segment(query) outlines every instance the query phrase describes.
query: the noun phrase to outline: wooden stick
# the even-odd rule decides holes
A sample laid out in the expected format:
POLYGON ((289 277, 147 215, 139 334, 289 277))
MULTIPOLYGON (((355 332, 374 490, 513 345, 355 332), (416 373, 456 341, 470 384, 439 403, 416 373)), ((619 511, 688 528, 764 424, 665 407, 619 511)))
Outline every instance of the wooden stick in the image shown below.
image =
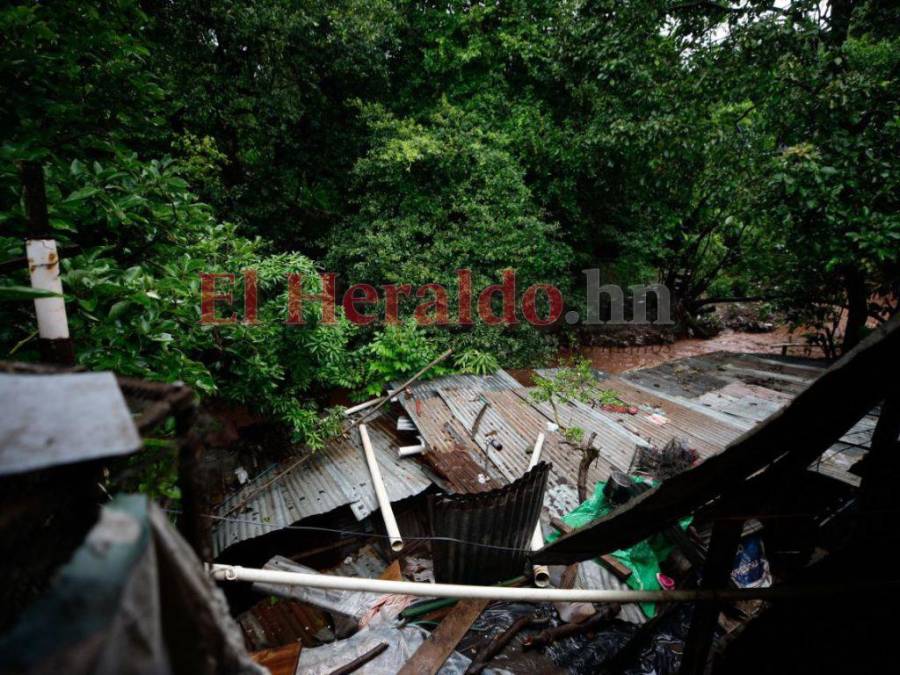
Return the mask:
POLYGON ((491 600, 479 599, 461 600, 442 621, 441 623, 420 646, 399 672, 399 675, 435 675, 456 647, 459 642, 491 600))
POLYGON ((366 413, 351 424, 347 431, 369 419, 372 415, 387 403, 393 397, 402 393, 407 387, 418 379, 432 368, 443 361, 451 355, 453 350, 449 349, 440 355, 427 364, 399 387, 395 389, 392 393, 385 396, 373 407, 366 413))
POLYGON ((357 658, 343 666, 338 668, 330 673, 330 675, 347 675, 355 671, 385 651, 389 645, 385 641, 377 645, 373 648, 357 658))

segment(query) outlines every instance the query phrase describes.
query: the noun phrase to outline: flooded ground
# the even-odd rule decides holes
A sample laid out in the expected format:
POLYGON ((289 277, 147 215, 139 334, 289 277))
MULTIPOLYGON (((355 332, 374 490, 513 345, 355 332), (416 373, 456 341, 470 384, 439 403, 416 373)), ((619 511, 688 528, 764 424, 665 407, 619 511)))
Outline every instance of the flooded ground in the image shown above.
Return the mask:
POLYGON ((578 352, 590 360, 594 368, 608 372, 617 373, 638 368, 651 367, 670 360, 718 351, 751 352, 774 354, 781 354, 784 346, 789 343, 796 345, 788 348, 788 355, 809 358, 822 358, 822 353, 819 348, 807 348, 799 332, 791 333, 785 325, 767 333, 747 333, 726 329, 716 336, 708 339, 680 339, 671 344, 624 347, 582 347, 578 352))

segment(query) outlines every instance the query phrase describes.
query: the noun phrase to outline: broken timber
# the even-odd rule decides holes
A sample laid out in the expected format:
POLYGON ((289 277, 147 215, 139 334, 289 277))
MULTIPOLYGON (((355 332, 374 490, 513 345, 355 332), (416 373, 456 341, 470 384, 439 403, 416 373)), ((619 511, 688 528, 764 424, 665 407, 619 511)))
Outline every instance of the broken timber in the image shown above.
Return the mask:
POLYGON ((468 599, 459 602, 420 646, 400 671, 398 675, 433 675, 438 672, 445 661, 455 649, 459 642, 491 600, 483 599, 468 599))

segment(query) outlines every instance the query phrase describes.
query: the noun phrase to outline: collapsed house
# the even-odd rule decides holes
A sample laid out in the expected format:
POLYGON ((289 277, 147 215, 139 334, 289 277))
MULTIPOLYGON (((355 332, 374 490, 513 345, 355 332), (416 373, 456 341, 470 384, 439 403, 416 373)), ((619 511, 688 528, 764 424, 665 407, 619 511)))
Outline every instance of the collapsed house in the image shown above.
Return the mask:
MULTIPOLYGON (((856 509, 873 446, 880 437, 896 443, 879 403, 889 395, 888 386, 871 386, 811 432, 795 422, 764 451, 730 460, 774 421, 808 415, 809 397, 830 412, 838 382, 860 386, 875 372, 897 372, 896 327, 857 350, 869 358, 848 356, 828 372, 820 363, 784 357, 723 353, 688 358, 617 376, 595 371, 595 398, 539 403, 530 387, 503 371, 490 376, 458 375, 416 382, 392 390, 390 404, 364 421, 405 548, 392 550, 363 457, 363 441, 354 423, 344 435, 296 466, 271 468, 245 484, 219 506, 211 529, 218 562, 286 572, 424 580, 458 584, 529 584, 531 565, 549 564, 553 586, 616 591, 721 588, 761 589, 802 576, 809 564, 846 545, 846 514, 856 509), (765 508, 746 496, 731 507, 727 543, 722 544, 720 495, 760 489, 777 460, 792 467, 789 482, 765 508), (695 473, 703 476, 726 464, 721 484, 688 484, 695 473), (529 541, 536 523, 547 546, 530 553, 529 541), (669 504, 668 491, 678 484, 692 498, 669 504), (593 534, 605 528, 614 530, 613 538, 593 534), (314 538, 330 529, 336 530, 327 541, 314 538), (542 465, 534 467, 536 444, 542 465), (566 432, 578 428, 578 441, 566 432), (608 404, 608 392, 620 401, 608 404)), ((679 603, 623 603, 605 611, 544 603, 545 617, 538 618, 532 605, 457 605, 454 610, 419 602, 399 609, 394 618, 412 624, 417 616, 440 622, 432 635, 413 651, 403 639, 362 668, 377 674, 405 664, 403 672, 449 672, 499 640, 495 665, 507 672, 566 669, 572 672, 621 671, 702 672, 712 648, 719 663, 725 646, 740 639, 750 618, 773 613, 762 599, 726 604, 698 603, 699 612, 679 603), (436 635, 451 648, 434 651, 436 635)), ((335 626, 336 618, 358 620, 361 612, 336 613, 307 589, 275 583, 255 583, 257 603, 239 617, 251 643, 277 647, 266 635, 262 596, 273 595, 306 611, 325 610, 316 621, 335 626)), ((286 672, 326 672, 338 662, 364 656, 372 641, 362 636, 354 647, 344 638, 323 647, 306 630, 293 639, 306 645, 286 672)), ((536 373, 552 379, 554 370, 536 373)))
MULTIPOLYGON (((750 354, 711 353, 616 376, 594 371, 592 385, 578 398, 536 396, 531 382, 502 371, 489 376, 458 375, 397 385, 384 399, 352 409, 345 432, 322 448, 258 470, 235 472, 236 489, 212 506, 195 479, 205 449, 191 429, 192 397, 181 388, 105 377, 97 400, 51 414, 45 437, 34 434, 44 403, 71 400, 58 375, 30 373, 45 380, 3 418, 2 467, 5 563, 29 593, 4 592, 14 601, 0 644, 2 663, 22 673, 61 668, 69 654, 81 654, 84 672, 137 669, 140 660, 125 661, 128 644, 148 655, 144 663, 178 672, 254 672, 259 665, 274 673, 683 672, 760 672, 777 653, 779 671, 870 670, 881 658, 873 647, 887 639, 897 585, 883 554, 895 534, 897 455, 900 330, 894 320, 829 369, 815 362, 750 354), (170 415, 178 418, 184 499, 178 521, 194 554, 146 500, 117 500, 97 511, 96 476, 110 458, 135 453, 142 433, 170 415), (42 567, 25 564, 32 549, 55 553, 42 567), (133 643, 122 622, 161 642, 133 643), (69 534, 58 552, 51 543, 56 532, 69 534), (244 640, 223 609, 222 590, 244 640), (204 635, 191 652, 183 635, 204 635), (68 487, 78 466, 77 490, 68 487), (214 562, 204 575, 199 560, 214 562)), ((546 369, 535 374, 552 381, 560 372, 546 369)))

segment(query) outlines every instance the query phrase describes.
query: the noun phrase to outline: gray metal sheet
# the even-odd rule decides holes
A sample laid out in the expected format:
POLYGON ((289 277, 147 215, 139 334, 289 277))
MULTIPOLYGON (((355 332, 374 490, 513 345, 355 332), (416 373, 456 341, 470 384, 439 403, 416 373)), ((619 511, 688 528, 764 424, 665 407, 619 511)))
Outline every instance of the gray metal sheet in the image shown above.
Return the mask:
POLYGON ((0 475, 13 474, 60 465, 132 453, 141 447, 141 440, 114 375, 108 372, 93 373, 29 374, 0 374, 0 475))
MULTIPOLYGON (((469 374, 462 374, 450 375, 432 379, 418 381, 407 387, 407 391, 418 397, 425 396, 432 392, 445 389, 476 389, 482 391, 489 391, 521 388, 521 384, 503 369, 491 374, 482 376, 469 374)), ((394 389, 403 382, 395 382, 390 386, 394 389)))
MULTIPOLYGON (((378 508, 357 430, 353 429, 349 438, 337 438, 315 454, 310 460, 296 467, 259 493, 253 493, 273 475, 266 475, 248 483, 219 507, 219 515, 229 517, 227 521, 216 521, 213 531, 215 555, 232 545, 292 524, 307 517, 329 512, 345 505, 350 507, 357 519, 363 519, 378 508), (244 506, 232 513, 232 508, 242 502, 247 496, 251 497, 244 506)), ((433 483, 416 461, 398 458, 396 449, 399 444, 392 419, 381 417, 369 423, 369 433, 389 497, 394 502, 421 493, 433 483)))

